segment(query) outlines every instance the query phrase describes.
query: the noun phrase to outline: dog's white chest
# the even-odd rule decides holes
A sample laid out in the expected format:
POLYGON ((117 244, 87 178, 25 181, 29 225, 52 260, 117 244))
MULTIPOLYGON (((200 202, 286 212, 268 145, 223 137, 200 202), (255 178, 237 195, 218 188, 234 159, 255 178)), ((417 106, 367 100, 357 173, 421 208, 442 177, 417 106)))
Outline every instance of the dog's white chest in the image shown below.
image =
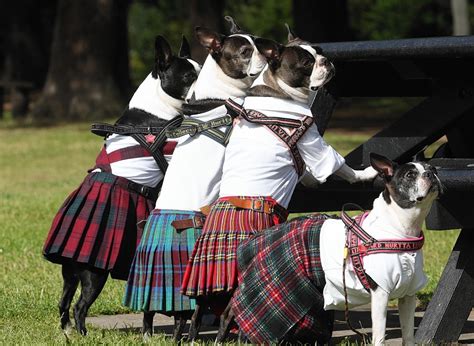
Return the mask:
MULTIPOLYGON (((384 290, 389 294, 391 300, 408 295, 413 295, 426 284, 427 278, 423 271, 423 256, 422 251, 390 254, 375 254, 364 257, 364 268, 369 276, 384 290)), ((326 284, 324 291, 325 309, 343 310, 345 302, 342 276, 343 256, 343 251, 345 243, 345 228, 341 220, 327 220, 321 228, 321 262, 326 278, 326 284)), ((354 272, 349 260, 347 263, 345 275, 349 306, 352 307, 370 303, 370 293, 366 291, 354 272)), ((375 234, 371 234, 376 238, 383 239, 375 234)))

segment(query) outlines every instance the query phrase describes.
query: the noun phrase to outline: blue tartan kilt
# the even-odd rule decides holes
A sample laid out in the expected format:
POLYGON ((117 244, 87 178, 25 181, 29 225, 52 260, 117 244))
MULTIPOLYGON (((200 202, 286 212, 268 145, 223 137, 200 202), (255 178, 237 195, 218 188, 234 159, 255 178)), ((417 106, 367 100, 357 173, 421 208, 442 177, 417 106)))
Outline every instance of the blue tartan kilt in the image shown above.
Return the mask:
POLYGON ((189 228, 177 231, 171 224, 175 220, 189 219, 195 216, 204 217, 202 213, 191 211, 167 210, 154 209, 146 223, 141 241, 136 250, 126 287, 123 304, 136 311, 155 311, 170 315, 175 311, 190 311, 195 309, 195 300, 181 294, 180 291, 183 278, 189 258, 192 253, 195 243, 201 233, 201 229, 195 228, 189 228))

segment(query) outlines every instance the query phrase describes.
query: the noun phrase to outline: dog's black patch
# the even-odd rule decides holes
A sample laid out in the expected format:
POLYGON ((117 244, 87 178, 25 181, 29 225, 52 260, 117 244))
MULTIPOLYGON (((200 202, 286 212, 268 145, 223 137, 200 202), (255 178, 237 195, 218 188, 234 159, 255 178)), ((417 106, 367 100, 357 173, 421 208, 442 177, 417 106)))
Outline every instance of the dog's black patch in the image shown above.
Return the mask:
POLYGON ((163 125, 167 121, 158 117, 160 115, 154 115, 150 113, 140 109, 136 108, 132 108, 130 109, 126 109, 123 113, 121 117, 115 122, 115 125, 122 125, 158 127, 163 125))
POLYGON ((288 85, 293 88, 302 87, 309 87, 311 74, 316 61, 313 55, 306 50, 298 46, 292 46, 288 47, 285 47, 281 54, 279 67, 274 70, 276 76, 278 77, 288 85))
POLYGON ((183 58, 173 57, 169 65, 163 69, 157 69, 157 74, 160 79, 162 89, 170 96, 177 99, 184 99, 194 81, 197 79, 198 75, 193 65, 188 60, 183 58))

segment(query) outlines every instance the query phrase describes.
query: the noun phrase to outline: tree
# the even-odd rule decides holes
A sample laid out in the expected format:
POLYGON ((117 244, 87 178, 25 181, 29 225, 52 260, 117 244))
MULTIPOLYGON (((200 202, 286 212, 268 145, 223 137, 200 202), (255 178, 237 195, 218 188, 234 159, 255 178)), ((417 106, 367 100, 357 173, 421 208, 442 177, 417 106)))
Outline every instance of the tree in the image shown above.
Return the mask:
POLYGON ((469 11, 468 0, 451 0, 451 7, 453 22, 453 35, 470 35, 469 11))
POLYGON ((128 62, 127 17, 129 0, 84 0, 80 1, 70 0, 59 0, 58 5, 49 67, 46 82, 41 95, 32 112, 33 117, 37 119, 50 120, 67 119, 71 120, 93 118, 116 117, 122 109, 130 91, 130 84, 128 62))
POLYGON ((352 37, 349 27, 347 4, 347 0, 293 0, 293 12, 294 30, 297 35, 303 39, 314 43, 323 42, 350 41, 352 37))
MULTIPOLYGON (((224 22, 223 16, 225 1, 223 0, 191 0, 191 4, 189 7, 190 13, 190 20, 193 28, 197 26, 204 26, 217 31, 217 32, 224 33, 224 22)), ((191 43, 192 58, 202 63, 207 55, 207 53, 200 44, 196 40, 192 40, 191 43)))

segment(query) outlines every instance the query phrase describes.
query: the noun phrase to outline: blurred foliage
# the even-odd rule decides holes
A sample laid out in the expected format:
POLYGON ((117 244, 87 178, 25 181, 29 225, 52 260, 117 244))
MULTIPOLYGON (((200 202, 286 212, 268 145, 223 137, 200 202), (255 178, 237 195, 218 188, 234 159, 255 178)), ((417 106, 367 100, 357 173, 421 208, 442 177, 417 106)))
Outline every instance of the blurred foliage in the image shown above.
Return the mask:
MULTIPOLYGON (((450 0, 351 0, 347 2, 350 26, 355 40, 369 40, 394 39, 412 37, 449 36, 452 32, 452 25, 450 0)), ((189 2, 185 0, 174 0, 146 1, 132 1, 129 13, 129 21, 130 59, 132 79, 137 86, 151 69, 154 53, 153 42, 156 35, 161 34, 169 40, 175 50, 179 48, 182 33, 192 40, 192 25, 189 19, 189 2)), ((243 29, 256 35, 273 39, 285 43, 287 34, 283 23, 293 24, 294 20, 292 14, 292 0, 244 0, 240 1, 226 1, 223 15, 232 15, 243 29)), ((471 0, 470 7, 471 25, 474 33, 474 4, 471 0)))
POLYGON ((450 1, 422 0, 413 1, 411 0, 359 0, 355 1, 348 1, 350 25, 357 40, 399 39, 398 38, 416 37, 439 36, 450 35, 452 31, 451 22, 450 1))
POLYGON ((192 31, 191 24, 187 18, 185 0, 176 0, 174 1, 160 1, 156 4, 147 2, 133 2, 130 7, 128 20, 129 40, 129 52, 132 82, 137 86, 141 82, 152 69, 154 56, 154 41, 157 34, 163 35, 171 45, 173 51, 178 52, 183 34, 190 40, 192 39, 192 31))

